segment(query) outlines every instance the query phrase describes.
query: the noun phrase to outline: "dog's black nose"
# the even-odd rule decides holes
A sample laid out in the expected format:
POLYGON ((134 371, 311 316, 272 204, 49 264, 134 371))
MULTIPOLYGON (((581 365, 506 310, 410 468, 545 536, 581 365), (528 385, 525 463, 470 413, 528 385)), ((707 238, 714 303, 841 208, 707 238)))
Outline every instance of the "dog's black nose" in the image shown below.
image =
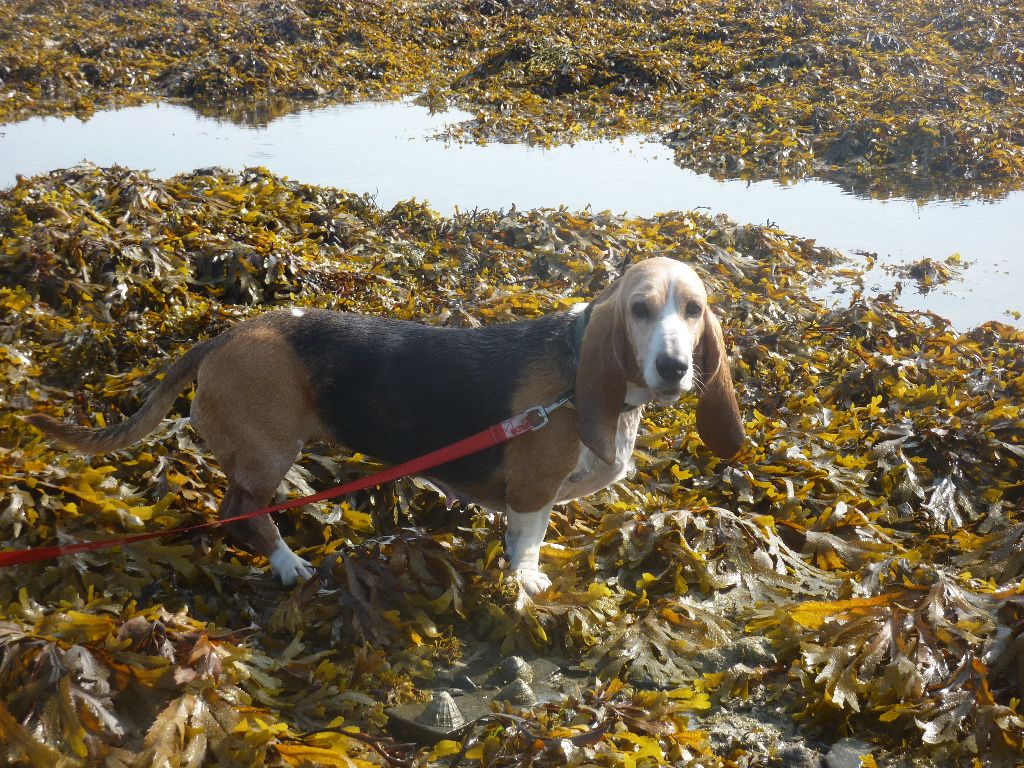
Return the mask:
POLYGON ((686 361, 669 355, 661 354, 656 358, 656 369, 660 377, 666 381, 677 382, 681 380, 688 371, 689 365, 686 361))

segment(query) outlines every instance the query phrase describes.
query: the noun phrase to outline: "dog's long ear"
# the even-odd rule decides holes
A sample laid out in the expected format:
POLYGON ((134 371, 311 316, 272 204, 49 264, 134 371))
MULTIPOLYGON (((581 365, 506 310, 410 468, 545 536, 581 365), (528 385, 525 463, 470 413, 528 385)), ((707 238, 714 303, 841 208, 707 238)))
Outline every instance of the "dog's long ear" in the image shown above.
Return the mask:
POLYGON ((577 427, 581 441, 601 459, 610 465, 615 461, 618 420, 625 400, 627 381, 624 369, 632 355, 623 318, 618 304, 619 282, 615 282, 601 293, 588 310, 590 316, 583 336, 575 384, 575 400, 577 411, 577 427))
POLYGON ((695 352, 695 358, 700 368, 701 389, 696 414, 696 424, 698 432, 705 445, 719 457, 727 459, 734 457, 743 444, 745 433, 732 381, 729 361, 726 353, 721 325, 709 307, 706 311, 703 336, 695 352))

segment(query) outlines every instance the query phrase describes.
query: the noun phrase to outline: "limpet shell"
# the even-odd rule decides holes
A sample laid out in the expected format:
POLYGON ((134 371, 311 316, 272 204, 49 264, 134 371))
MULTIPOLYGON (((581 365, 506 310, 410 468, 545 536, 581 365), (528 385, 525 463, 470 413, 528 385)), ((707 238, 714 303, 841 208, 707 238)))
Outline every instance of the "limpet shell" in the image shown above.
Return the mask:
POLYGON ((448 731, 455 730, 466 724, 465 718, 459 709, 451 695, 446 691, 437 691, 431 701, 416 719, 417 723, 448 731))
POLYGON ((538 703, 538 699, 536 695, 529 685, 521 678, 517 678, 500 690, 494 697, 496 701, 506 701, 517 706, 528 707, 534 706, 538 703))
POLYGON ((511 682, 517 679, 521 679, 528 683, 533 681, 534 676, 534 672, 532 668, 522 657, 516 656, 510 656, 501 662, 498 668, 498 673, 502 682, 511 682))

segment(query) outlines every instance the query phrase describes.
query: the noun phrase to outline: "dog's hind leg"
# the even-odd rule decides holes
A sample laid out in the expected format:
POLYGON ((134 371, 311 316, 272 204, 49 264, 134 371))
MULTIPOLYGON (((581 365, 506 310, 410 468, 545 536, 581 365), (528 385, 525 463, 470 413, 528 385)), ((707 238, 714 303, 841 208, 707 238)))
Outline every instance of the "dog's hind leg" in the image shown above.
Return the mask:
MULTIPOLYGON (((269 516, 263 515, 230 524, 228 528, 229 536, 243 546, 267 557, 274 573, 284 585, 291 585, 298 579, 309 579, 315 572, 311 564, 294 553, 281 536, 277 526, 269 516)), ((258 496, 238 484, 231 483, 220 505, 220 518, 227 520, 257 510, 267 505, 272 498, 273 491, 258 496)))
MULTIPOLYGON (((220 507, 220 518, 229 519, 267 506, 308 439, 320 434, 313 398, 304 369, 274 325, 283 317, 267 315, 238 327, 230 341, 210 355, 199 370, 197 390, 191 405, 191 421, 227 476, 228 488, 220 507)), ((235 542, 268 558, 276 576, 286 585, 313 574, 312 566, 291 551, 270 516, 260 516, 227 525, 228 534, 235 542)))
MULTIPOLYGON (((206 438, 208 444, 228 478, 228 488, 220 505, 219 516, 226 520, 255 511, 270 504, 280 483, 297 458, 304 441, 287 431, 280 418, 281 410, 267 409, 261 422, 254 413, 250 413, 251 420, 235 424, 234 431, 222 430, 206 438)), ((227 525, 228 536, 238 544, 269 559, 274 574, 286 585, 313 575, 313 567, 293 552, 283 540, 275 523, 269 515, 262 515, 227 525)), ((193 421, 197 411, 202 412, 203 404, 201 400, 198 407, 193 402, 193 421)))

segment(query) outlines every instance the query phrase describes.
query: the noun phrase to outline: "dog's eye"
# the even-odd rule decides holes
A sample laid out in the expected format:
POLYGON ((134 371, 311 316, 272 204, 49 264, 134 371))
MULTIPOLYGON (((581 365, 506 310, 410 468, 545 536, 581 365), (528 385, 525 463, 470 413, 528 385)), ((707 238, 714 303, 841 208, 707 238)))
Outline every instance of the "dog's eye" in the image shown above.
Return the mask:
POLYGON ((641 320, 649 319, 651 315, 650 310, 647 304, 643 302, 636 302, 631 305, 631 312, 634 318, 641 320))
POLYGON ((703 310, 703 305, 697 301, 688 301, 685 307, 685 313, 687 317, 696 317, 702 314, 703 310))

